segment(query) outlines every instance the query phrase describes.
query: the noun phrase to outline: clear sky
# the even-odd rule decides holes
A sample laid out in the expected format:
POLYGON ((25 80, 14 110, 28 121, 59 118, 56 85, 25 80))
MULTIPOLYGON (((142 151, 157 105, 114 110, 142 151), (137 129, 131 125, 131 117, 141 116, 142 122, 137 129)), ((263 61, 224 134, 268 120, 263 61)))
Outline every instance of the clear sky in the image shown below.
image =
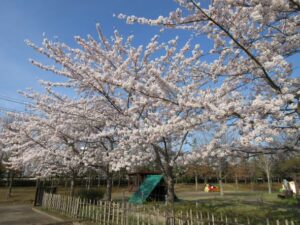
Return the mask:
MULTIPOLYGON (((0 11, 0 110, 3 107, 11 109, 23 110, 24 106, 4 100, 3 98, 23 99, 17 92, 26 88, 31 87, 36 90, 40 90, 38 80, 43 79, 47 80, 54 77, 30 64, 28 60, 30 58, 39 59, 39 55, 35 53, 32 49, 25 45, 24 40, 29 39, 37 44, 41 43, 44 32, 48 38, 58 37, 59 40, 71 45, 74 45, 73 37, 76 35, 85 36, 89 34, 96 36, 95 24, 99 21, 105 34, 109 36, 113 34, 113 30, 118 29, 122 34, 127 35, 134 34, 136 37, 137 44, 142 44, 148 41, 159 29, 154 27, 135 25, 128 25, 123 21, 113 17, 113 14, 125 13, 123 14, 151 17, 156 17, 160 15, 168 15, 169 11, 178 7, 172 0, 78 0, 1 0, 0 11)), ((176 36, 176 32, 168 33, 169 37, 176 36)))

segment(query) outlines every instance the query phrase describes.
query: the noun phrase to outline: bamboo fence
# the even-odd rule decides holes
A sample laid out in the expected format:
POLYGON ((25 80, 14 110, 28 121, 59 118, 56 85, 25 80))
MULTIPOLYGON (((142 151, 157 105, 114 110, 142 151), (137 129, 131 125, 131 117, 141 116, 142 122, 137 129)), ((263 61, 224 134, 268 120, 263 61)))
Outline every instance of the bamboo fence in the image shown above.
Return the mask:
MULTIPOLYGON (((205 213, 197 210, 183 211, 177 213, 175 217, 173 213, 168 213, 155 207, 146 207, 142 205, 134 205, 126 202, 98 201, 90 201, 78 198, 62 195, 44 193, 42 204, 43 208, 50 211, 54 211, 80 221, 90 221, 100 225, 257 225, 257 222, 253 223, 249 218, 245 220, 240 220, 237 218, 231 218, 225 215, 206 212, 205 213)), ((258 224, 267 225, 296 225, 296 222, 287 220, 281 221, 277 220, 273 221, 266 219, 266 221, 262 221, 258 224)))

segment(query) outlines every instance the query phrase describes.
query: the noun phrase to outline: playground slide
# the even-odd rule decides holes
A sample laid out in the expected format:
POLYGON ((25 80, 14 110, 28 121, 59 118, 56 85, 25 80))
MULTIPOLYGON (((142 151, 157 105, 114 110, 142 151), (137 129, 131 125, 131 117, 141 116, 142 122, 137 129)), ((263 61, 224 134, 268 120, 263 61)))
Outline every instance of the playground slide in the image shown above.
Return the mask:
POLYGON ((133 194, 129 200, 129 203, 140 204, 144 203, 150 195, 155 188, 160 182, 163 178, 163 176, 161 175, 148 175, 143 182, 139 188, 139 190, 133 194))

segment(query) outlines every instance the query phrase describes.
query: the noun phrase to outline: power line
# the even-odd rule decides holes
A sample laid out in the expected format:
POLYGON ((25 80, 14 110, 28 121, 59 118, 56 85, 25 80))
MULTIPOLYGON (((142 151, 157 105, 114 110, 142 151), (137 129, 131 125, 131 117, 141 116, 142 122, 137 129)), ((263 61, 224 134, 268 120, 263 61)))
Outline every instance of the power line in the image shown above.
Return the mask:
MULTIPOLYGON (((20 104, 25 106, 29 105, 27 103, 12 99, 12 98, 5 96, 0 94, 0 100, 2 100, 14 103, 20 104)), ((4 107, 0 106, 0 111, 3 112, 18 113, 22 113, 22 111, 17 110, 4 107)))
POLYGON ((27 102, 23 102, 22 100, 15 99, 4 95, 0 94, 0 99, 3 100, 10 102, 16 103, 24 105, 31 105, 31 104, 27 102))
POLYGON ((18 100, 18 99, 10 96, 6 94, 4 94, 0 92, 0 96, 1 96, 12 99, 17 100, 18 100))
MULTIPOLYGON (((21 100, 15 99, 2 94, 0 94, 0 100, 3 100, 8 102, 20 104, 26 106, 30 106, 30 103, 24 102, 21 100)), ((0 110, 1 112, 18 113, 24 113, 24 111, 17 110, 4 107, 0 106, 0 110)))
POLYGON ((16 100, 11 100, 0 97, 0 100, 4 100, 5 101, 19 104, 27 106, 31 105, 29 104, 24 102, 14 101, 16 100))
POLYGON ((19 113, 23 113, 23 111, 16 110, 14 109, 10 109, 5 107, 1 107, 0 105, 0 111, 5 112, 19 113))

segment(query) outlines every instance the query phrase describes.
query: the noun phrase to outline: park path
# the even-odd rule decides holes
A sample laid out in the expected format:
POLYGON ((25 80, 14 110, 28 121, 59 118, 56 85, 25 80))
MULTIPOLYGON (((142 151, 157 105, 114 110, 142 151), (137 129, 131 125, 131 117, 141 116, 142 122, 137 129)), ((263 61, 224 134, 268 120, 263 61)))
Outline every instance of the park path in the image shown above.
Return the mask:
POLYGON ((33 224, 37 225, 54 224, 58 222, 58 221, 53 218, 50 217, 36 212, 32 210, 32 206, 30 205, 2 205, 1 203, 0 208, 0 225, 33 225, 33 224))

